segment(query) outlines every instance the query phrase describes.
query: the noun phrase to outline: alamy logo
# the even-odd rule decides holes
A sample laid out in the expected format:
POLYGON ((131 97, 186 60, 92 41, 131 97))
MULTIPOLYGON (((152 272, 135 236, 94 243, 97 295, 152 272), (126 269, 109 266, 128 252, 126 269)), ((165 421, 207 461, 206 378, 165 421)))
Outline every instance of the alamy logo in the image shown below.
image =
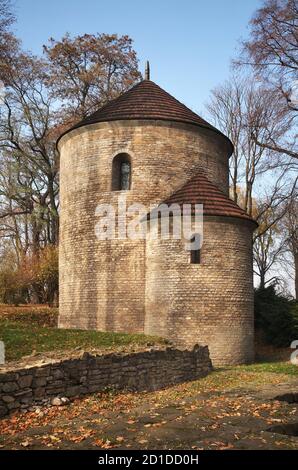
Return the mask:
POLYGON ((0 341, 0 365, 6 364, 5 363, 5 346, 3 341, 0 341))
POLYGON ((203 204, 184 204, 181 206, 177 204, 166 205, 168 204, 151 205, 149 209, 141 203, 134 203, 127 207, 126 195, 118 195, 118 200, 117 205, 109 204, 100 204, 96 207, 95 214, 96 219, 95 230, 95 234, 98 240, 128 239, 133 240, 144 239, 148 238, 153 239, 180 239, 184 240, 185 250, 197 250, 201 249, 203 241, 203 204))
POLYGON ((292 353, 290 357, 291 364, 298 365, 298 340, 294 340, 293 342, 292 340, 291 346, 290 344, 291 349, 295 349, 292 353))
POLYGON ((0 107, 3 103, 4 105, 5 92, 5 88, 4 84, 0 79, 0 107))
POLYGON ((292 84, 290 91, 289 98, 289 104, 294 107, 298 106, 298 80, 295 80, 292 84))

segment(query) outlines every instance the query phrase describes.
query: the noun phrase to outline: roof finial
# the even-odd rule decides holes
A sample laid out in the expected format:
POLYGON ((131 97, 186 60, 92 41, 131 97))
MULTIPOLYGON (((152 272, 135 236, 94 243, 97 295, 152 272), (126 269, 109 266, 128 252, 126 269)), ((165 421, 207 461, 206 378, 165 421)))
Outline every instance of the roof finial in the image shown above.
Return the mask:
POLYGON ((150 80, 150 65, 148 60, 146 61, 145 74, 145 80, 150 80))

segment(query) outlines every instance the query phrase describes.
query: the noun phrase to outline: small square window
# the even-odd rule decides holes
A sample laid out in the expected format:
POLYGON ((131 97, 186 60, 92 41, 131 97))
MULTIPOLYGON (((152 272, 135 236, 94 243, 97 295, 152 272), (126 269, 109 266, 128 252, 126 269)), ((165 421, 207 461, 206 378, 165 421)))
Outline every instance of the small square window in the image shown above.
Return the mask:
POLYGON ((196 235, 193 235, 190 241, 192 245, 195 244, 195 245, 190 251, 190 263, 193 264, 200 264, 201 262, 201 249, 196 247, 196 246, 199 242, 200 238, 199 239, 200 235, 198 234, 194 234, 196 235))

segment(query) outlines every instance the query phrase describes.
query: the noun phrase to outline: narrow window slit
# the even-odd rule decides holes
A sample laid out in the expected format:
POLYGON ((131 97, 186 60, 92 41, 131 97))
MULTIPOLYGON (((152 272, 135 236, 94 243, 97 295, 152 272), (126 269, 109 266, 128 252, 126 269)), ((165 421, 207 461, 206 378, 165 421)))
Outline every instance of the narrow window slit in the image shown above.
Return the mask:
POLYGON ((112 167, 112 191, 125 190, 130 190, 131 186, 131 160, 129 155, 125 153, 122 153, 115 156, 113 160, 112 167))
POLYGON ((201 262, 201 249, 199 248, 200 244, 200 235, 198 234, 196 234, 192 236, 190 242, 191 242, 190 259, 190 263, 193 264, 200 264, 201 262))

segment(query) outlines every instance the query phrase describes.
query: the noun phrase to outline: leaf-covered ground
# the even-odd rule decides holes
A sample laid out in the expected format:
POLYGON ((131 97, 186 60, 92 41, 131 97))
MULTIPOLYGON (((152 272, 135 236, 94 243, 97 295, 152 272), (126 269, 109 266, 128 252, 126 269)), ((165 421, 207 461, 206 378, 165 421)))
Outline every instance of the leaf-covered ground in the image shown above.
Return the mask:
POLYGON ((169 388, 165 390, 147 393, 117 393, 107 392, 76 400, 69 405, 39 409, 25 413, 18 413, 0 422, 0 445, 2 449, 220 449, 298 449, 298 437, 282 435, 267 430, 272 427, 284 423, 298 423, 298 404, 289 404, 272 399, 288 388, 298 391, 297 366, 279 363, 267 365, 244 366, 218 370, 203 379, 169 388))
MULTIPOLYGON (((120 393, 106 392, 75 400, 66 406, 42 408, 23 413, 19 412, 5 419, 0 420, 0 449, 211 449, 298 449, 298 438, 268 431, 271 427, 289 423, 298 423, 298 404, 289 404, 272 399, 288 390, 298 392, 298 367, 287 362, 291 350, 272 350, 267 347, 258 348, 262 363, 218 370, 203 379, 169 388, 165 390, 147 393, 120 393)), ((0 338, 6 342, 6 352, 8 360, 17 359, 27 354, 68 350, 75 348, 113 348, 130 344, 141 345, 153 340, 143 335, 132 335, 57 329, 57 309, 27 306, 15 307, 0 305, 0 338)))

